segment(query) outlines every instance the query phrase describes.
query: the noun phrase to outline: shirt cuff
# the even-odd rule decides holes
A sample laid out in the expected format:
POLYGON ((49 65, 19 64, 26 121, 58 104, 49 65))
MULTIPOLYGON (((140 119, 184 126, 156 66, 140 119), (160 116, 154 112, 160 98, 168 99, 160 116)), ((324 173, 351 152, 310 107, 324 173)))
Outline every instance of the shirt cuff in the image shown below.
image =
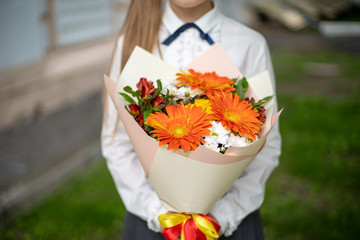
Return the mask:
POLYGON ((218 201, 217 205, 216 203, 212 209, 211 208, 210 214, 215 217, 216 220, 220 226, 221 233, 226 237, 227 237, 231 236, 234 231, 236 230, 237 226, 235 226, 234 221, 231 221, 232 218, 231 213, 232 212, 231 207, 227 204, 222 203, 219 207, 218 201))
POLYGON ((160 223, 158 219, 158 216, 162 214, 164 214, 168 212, 166 208, 164 207, 162 203, 158 201, 154 201, 152 205, 154 205, 149 208, 155 210, 151 212, 147 220, 147 225, 149 229, 155 232, 160 232, 160 223))

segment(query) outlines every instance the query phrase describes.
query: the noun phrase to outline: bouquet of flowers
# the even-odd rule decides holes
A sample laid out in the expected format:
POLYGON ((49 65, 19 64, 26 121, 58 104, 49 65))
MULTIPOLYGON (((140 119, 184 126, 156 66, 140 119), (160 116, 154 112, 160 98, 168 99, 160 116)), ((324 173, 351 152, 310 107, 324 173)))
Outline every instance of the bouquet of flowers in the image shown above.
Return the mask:
POLYGON ((147 133, 158 141, 160 146, 167 145, 167 150, 181 150, 185 152, 195 150, 199 145, 203 144, 208 148, 224 154, 229 147, 244 147, 256 140, 266 119, 264 104, 273 97, 268 96, 256 102, 253 98, 245 98, 245 94, 248 89, 249 85, 245 77, 232 79, 218 76, 215 72, 201 73, 189 68, 189 73, 179 72, 175 81, 167 82, 164 88, 161 80, 157 80, 157 89, 152 82, 142 77, 136 85, 137 90, 133 90, 130 86, 124 88, 125 93, 120 93, 129 104, 127 110, 147 133))
POLYGON ((160 215, 159 220, 164 229, 163 234, 167 239, 174 239, 180 235, 184 239, 210 239, 217 238, 218 225, 206 215, 214 204, 218 201, 262 149, 270 129, 279 116, 280 112, 271 118, 273 102, 271 97, 273 93, 269 77, 267 72, 246 80, 226 55, 219 45, 215 45, 181 72, 137 46, 125 66, 117 83, 105 76, 105 83, 111 97, 117 108, 120 118, 124 125, 147 177, 159 198, 168 210, 175 213, 160 215), (157 79, 156 86, 149 80, 157 79))

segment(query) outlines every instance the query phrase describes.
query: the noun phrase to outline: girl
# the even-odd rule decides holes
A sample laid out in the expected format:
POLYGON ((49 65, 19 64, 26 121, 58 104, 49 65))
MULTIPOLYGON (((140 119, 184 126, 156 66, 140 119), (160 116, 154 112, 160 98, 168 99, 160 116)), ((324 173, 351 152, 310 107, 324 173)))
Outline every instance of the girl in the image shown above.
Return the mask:
MULTIPOLYGON (((115 49, 110 75, 111 79, 118 80, 121 70, 135 46, 138 45, 160 57, 165 61, 180 69, 188 65, 194 59, 206 51, 214 42, 219 43, 238 68, 247 78, 268 70, 272 79, 273 87, 275 88, 272 66, 266 42, 260 34, 225 16, 219 11, 215 3, 210 0, 170 0, 164 4, 159 0, 132 0, 129 9, 126 19, 115 49)), ((116 110, 112 104, 106 104, 104 121, 102 131, 102 151, 114 180, 118 191, 127 210, 123 230, 123 240, 152 239, 164 239, 160 233, 158 216, 167 212, 148 182, 138 160, 124 128, 118 120, 116 110)), ((209 213, 221 226, 221 239, 263 239, 262 227, 258 210, 264 198, 265 183, 273 169, 277 166, 280 153, 280 135, 276 124, 268 137, 266 145, 263 149, 248 167, 245 173, 236 181, 225 195, 215 205, 209 213)), ((276 98, 274 112, 277 112, 276 98)))

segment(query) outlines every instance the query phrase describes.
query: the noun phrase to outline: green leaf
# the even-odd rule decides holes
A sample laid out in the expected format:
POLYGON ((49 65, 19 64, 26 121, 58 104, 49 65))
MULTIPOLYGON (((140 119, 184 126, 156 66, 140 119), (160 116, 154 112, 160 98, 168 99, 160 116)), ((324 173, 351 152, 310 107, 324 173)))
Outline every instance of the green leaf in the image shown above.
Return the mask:
POLYGON ((127 86, 123 88, 124 91, 128 93, 133 94, 133 92, 134 92, 130 86, 127 86))
POLYGON ((245 96, 245 94, 247 91, 249 87, 249 85, 246 78, 244 76, 238 83, 236 86, 236 88, 235 92, 239 95, 242 100, 244 100, 245 96))
POLYGON ((162 83, 160 79, 159 78, 156 82, 157 84, 157 88, 160 88, 162 91, 162 83))
POLYGON ((129 102, 131 104, 136 104, 136 103, 129 95, 125 93, 120 93, 119 91, 119 94, 123 97, 125 101, 129 102))
POLYGON ((143 112, 143 114, 144 122, 148 116, 153 112, 153 108, 152 108, 151 104, 149 104, 145 106, 143 112))
POLYGON ((144 111, 143 115, 144 113, 144 122, 146 119, 152 112, 151 110, 146 110, 148 111, 144 111))
POLYGON ((274 97, 272 96, 268 96, 266 97, 265 97, 254 104, 253 103, 253 108, 257 108, 269 101, 274 97))
POLYGON ((138 90, 134 92, 133 95, 135 97, 139 98, 141 93, 141 92, 142 91, 138 90))
POLYGON ((155 82, 157 83, 157 87, 155 92, 151 99, 150 100, 150 101, 156 98, 161 92, 162 88, 162 84, 160 80, 159 79, 155 82))
POLYGON ((125 92, 126 92, 130 94, 134 97, 139 98, 141 93, 140 90, 135 91, 134 92, 130 86, 127 86, 123 88, 125 92))
MULTIPOLYGON (((144 123, 145 121, 149 115, 153 112, 151 104, 150 106, 149 104, 143 112, 143 115, 144 123)), ((146 132, 150 131, 150 126, 149 126, 145 124, 145 128, 146 132)))
POLYGON ((241 100, 244 100, 245 91, 243 86, 239 84, 239 85, 236 86, 236 88, 235 93, 239 95, 241 100))
POLYGON ((159 108, 158 107, 154 107, 152 110, 152 112, 157 112, 155 111, 161 112, 163 111, 159 108))
POLYGON ((129 110, 127 105, 124 106, 126 110, 130 113, 130 110, 129 110))
POLYGON ((144 124, 145 128, 145 132, 149 133, 150 129, 150 128, 151 127, 146 124, 144 124))
POLYGON ((265 97, 262 99, 258 101, 262 103, 261 104, 265 103, 269 101, 274 97, 272 95, 270 96, 265 97))
POLYGON ((248 89, 249 87, 249 85, 247 79, 244 77, 240 80, 239 84, 241 84, 244 88, 245 93, 248 89))
POLYGON ((232 80, 233 82, 234 87, 237 83, 238 79, 238 78, 233 78, 232 80))
POLYGON ((166 95, 164 99, 164 104, 167 105, 168 105, 168 101, 170 94, 169 93, 169 89, 167 89, 167 91, 166 95))

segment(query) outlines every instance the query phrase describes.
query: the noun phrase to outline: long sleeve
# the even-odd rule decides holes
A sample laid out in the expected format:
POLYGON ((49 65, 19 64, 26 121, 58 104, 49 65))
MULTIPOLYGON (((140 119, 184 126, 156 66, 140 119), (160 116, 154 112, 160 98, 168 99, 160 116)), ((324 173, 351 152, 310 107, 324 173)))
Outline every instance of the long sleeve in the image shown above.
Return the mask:
MULTIPOLYGON (((125 129, 121 123, 121 120, 117 121, 118 115, 116 109, 108 97, 107 102, 106 112, 102 128, 101 139, 102 154, 106 159, 108 168, 114 180, 117 189, 127 210, 147 222, 149 229, 158 232, 160 229, 159 221, 157 219, 158 215, 167 211, 163 206, 147 180, 125 129), (118 124, 116 129, 116 124, 118 124)), ((118 80, 120 73, 120 63, 122 43, 122 37, 118 42, 113 61, 110 74, 110 78, 114 80, 118 80)))
MULTIPOLYGON (((246 216, 260 207, 264 199, 265 188, 265 184, 271 173, 278 164, 278 159, 281 152, 281 139, 279 131, 278 121, 269 134, 264 148, 247 168, 245 172, 232 186, 223 198, 216 203, 210 213, 218 220, 224 235, 229 236, 235 231, 240 223, 246 216)), ((274 91, 275 93, 275 81, 271 62, 267 45, 264 39, 261 36, 259 43, 252 46, 247 54, 246 62, 251 64, 246 64, 242 69, 245 76, 253 76, 262 72, 268 70, 271 78, 274 91)), ((274 104, 274 113, 278 112, 276 96, 274 104)))

